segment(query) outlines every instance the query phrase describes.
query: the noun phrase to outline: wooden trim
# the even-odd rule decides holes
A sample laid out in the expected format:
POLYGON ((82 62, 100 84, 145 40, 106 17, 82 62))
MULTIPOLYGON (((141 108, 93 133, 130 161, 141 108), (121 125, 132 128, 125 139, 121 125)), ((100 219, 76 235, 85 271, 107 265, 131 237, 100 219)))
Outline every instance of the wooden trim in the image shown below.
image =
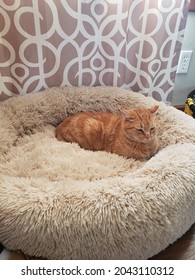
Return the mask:
POLYGON ((195 11, 195 0, 191 0, 189 6, 189 10, 191 11, 195 11))
POLYGON ((185 104, 181 104, 183 105, 175 105, 174 107, 178 109, 179 110, 184 111, 185 107, 185 104))

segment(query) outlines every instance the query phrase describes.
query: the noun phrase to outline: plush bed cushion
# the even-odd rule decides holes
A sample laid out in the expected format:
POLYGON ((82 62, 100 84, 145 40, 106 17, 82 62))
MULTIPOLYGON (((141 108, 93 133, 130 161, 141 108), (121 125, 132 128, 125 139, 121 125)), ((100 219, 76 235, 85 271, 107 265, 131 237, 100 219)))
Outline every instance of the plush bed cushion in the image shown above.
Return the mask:
POLYGON ((156 254, 183 235, 195 221, 195 120, 172 107, 168 107, 149 97, 123 89, 109 87, 81 88, 66 87, 62 88, 53 88, 37 93, 12 98, 0 104, 0 242, 9 249, 22 251, 26 254, 39 257, 55 259, 146 259, 156 254), (57 141, 54 134, 55 128, 65 117, 81 111, 109 111, 119 113, 121 108, 150 107, 155 104, 159 104, 160 108, 158 113, 160 146, 159 152, 147 162, 142 162, 103 152, 92 152, 81 149, 78 145, 57 141))

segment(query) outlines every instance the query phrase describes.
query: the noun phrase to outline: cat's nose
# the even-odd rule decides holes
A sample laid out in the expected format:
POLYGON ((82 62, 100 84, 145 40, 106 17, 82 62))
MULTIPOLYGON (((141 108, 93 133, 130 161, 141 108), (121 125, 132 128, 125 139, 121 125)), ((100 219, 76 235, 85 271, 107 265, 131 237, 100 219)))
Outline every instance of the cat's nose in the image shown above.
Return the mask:
POLYGON ((150 139, 150 133, 149 132, 145 132, 145 137, 146 139, 150 139))

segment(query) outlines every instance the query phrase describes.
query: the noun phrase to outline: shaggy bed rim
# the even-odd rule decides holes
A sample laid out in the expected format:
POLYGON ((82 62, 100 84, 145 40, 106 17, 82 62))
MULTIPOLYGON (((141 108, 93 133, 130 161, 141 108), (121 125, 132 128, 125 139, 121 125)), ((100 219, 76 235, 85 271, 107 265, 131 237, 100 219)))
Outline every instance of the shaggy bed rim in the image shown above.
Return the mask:
POLYGON ((0 109, 1 118, 0 139, 1 146, 0 201, 0 241, 9 249, 23 251, 25 254, 54 259, 146 259, 161 251, 186 232, 195 221, 195 158, 188 155, 195 154, 195 125, 191 118, 175 110, 142 95, 117 88, 108 87, 86 88, 65 88, 51 88, 43 92, 11 99, 1 104, 0 109), (98 152, 95 156, 93 152, 81 151, 77 145, 58 142, 54 136, 54 127, 68 115, 85 110, 100 110, 117 112, 125 106, 137 108, 138 104, 144 107, 149 107, 156 103, 160 105, 159 113, 161 145, 159 153, 144 164, 132 160, 128 161, 116 155, 108 155, 104 152, 98 152), (86 179, 81 176, 85 174, 80 162, 78 166, 82 171, 76 173, 72 168, 73 178, 64 178, 63 174, 53 173, 52 176, 57 176, 55 180, 48 171, 55 162, 54 156, 58 155, 63 148, 63 162, 74 154, 80 154, 88 165, 93 167, 91 178, 86 179), (46 162, 46 170, 42 178, 38 172, 42 172, 41 166, 31 166, 29 171, 24 169, 25 162, 18 167, 19 158, 21 154, 24 160, 31 160, 39 155, 41 162, 46 162), (106 173, 105 177, 95 178, 95 167, 93 162, 94 156, 98 163, 98 167, 106 173), (106 169, 105 165, 114 161, 121 164, 121 169, 116 171, 117 165, 113 165, 111 169, 106 169), (41 147, 48 153, 39 154, 41 147), (34 177, 29 177, 28 172, 32 172, 34 177), (130 171, 125 167, 129 164, 130 171))

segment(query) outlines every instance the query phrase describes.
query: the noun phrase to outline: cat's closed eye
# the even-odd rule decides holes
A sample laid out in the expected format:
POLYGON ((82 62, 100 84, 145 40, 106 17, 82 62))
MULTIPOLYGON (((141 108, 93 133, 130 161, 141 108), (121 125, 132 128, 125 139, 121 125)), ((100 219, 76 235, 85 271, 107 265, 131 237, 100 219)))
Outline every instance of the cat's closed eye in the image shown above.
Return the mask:
POLYGON ((135 129, 139 132, 143 132, 143 129, 141 128, 137 128, 135 129))
POLYGON ((155 129, 155 127, 153 127, 149 130, 154 131, 155 129))

